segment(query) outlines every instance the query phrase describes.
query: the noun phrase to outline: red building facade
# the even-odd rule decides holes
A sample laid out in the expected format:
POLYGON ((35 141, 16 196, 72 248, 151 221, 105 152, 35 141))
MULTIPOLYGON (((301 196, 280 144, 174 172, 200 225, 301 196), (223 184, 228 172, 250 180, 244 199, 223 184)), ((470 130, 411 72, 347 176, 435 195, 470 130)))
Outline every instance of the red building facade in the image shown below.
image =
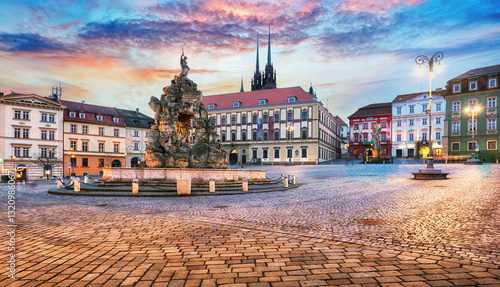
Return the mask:
POLYGON ((374 151, 375 145, 373 130, 377 124, 381 129, 380 134, 380 144, 381 148, 380 153, 380 158, 390 158, 392 149, 391 144, 391 131, 392 109, 392 102, 386 103, 372 104, 359 109, 349 117, 350 132, 349 151, 350 157, 370 159, 377 153, 374 151))

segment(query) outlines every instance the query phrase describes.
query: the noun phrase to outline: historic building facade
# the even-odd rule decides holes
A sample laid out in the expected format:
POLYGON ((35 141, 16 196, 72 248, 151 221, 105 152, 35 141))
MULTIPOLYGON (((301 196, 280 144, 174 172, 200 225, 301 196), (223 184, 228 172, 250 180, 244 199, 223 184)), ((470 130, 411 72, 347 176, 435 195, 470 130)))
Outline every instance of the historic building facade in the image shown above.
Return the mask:
POLYGON ((429 124, 429 116, 426 111, 429 107, 429 94, 428 92, 399 95, 393 100, 392 105, 392 156, 400 158, 403 157, 421 157, 426 158, 429 154, 429 127, 432 126, 432 144, 435 158, 439 159, 442 155, 442 143, 444 135, 445 101, 443 95, 445 91, 439 89, 432 92, 432 122, 429 124))
POLYGON ((66 107, 55 99, 44 97, 34 94, 13 93, 6 95, 0 94, 0 160, 1 174, 6 174, 7 170, 16 171, 18 180, 36 179, 62 175, 63 167, 62 157, 63 151, 63 112, 66 107))
POLYGON ((121 167, 125 166, 126 154, 126 127, 120 114, 113 108, 88 104, 83 101, 79 102, 65 101, 61 100, 61 103, 68 108, 64 112, 64 175, 71 175, 81 176, 84 174, 97 174, 101 173, 103 167, 121 167))
POLYGON ((340 126, 341 128, 341 136, 342 140, 341 147, 341 157, 345 157, 349 156, 349 125, 346 124, 339 116, 335 116, 335 119, 340 126))
POLYGON ((247 164, 251 163, 280 164, 290 163, 299 164, 314 164, 339 157, 341 150, 341 128, 333 116, 312 93, 312 87, 309 94, 300 87, 273 89, 209 96, 205 96, 202 101, 207 109, 209 115, 214 117, 217 132, 228 155, 228 164, 247 164))
POLYGON ((374 155, 374 146, 375 142, 373 136, 373 130, 377 125, 380 129, 380 155, 384 158, 390 157, 392 148, 391 143, 391 131, 392 109, 392 103, 380 103, 368 105, 358 109, 356 112, 349 116, 350 135, 349 152, 350 157, 369 159, 374 155))
POLYGON ((500 159, 500 152, 499 148, 500 136, 498 125, 499 120, 498 103, 500 92, 499 79, 500 69, 500 65, 495 65, 471 70, 448 81, 447 86, 447 91, 445 96, 446 102, 446 118, 445 123, 446 135, 444 139, 443 153, 447 155, 449 159, 453 159, 463 160, 470 158, 472 153, 475 152, 480 160, 488 162, 495 162, 500 159), (471 112, 476 106, 479 111, 471 112), (474 133, 474 142, 472 137, 474 133))

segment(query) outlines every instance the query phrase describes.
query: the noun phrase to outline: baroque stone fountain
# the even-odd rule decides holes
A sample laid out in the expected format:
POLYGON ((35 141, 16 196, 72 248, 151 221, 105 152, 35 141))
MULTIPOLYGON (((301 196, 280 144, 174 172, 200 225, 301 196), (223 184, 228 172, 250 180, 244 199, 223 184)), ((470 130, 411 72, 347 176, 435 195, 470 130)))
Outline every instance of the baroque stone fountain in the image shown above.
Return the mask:
POLYGON ((152 96, 148 104, 155 113, 155 124, 149 134, 148 143, 144 157, 146 166, 152 168, 226 168, 226 153, 222 148, 211 117, 209 117, 204 105, 201 101, 203 96, 201 91, 197 89, 197 84, 187 77, 190 68, 187 64, 187 57, 182 53, 180 61, 182 72, 171 81, 171 85, 163 88, 164 94, 159 98, 152 96), (191 142, 191 134, 192 120, 194 124, 194 142, 191 142))

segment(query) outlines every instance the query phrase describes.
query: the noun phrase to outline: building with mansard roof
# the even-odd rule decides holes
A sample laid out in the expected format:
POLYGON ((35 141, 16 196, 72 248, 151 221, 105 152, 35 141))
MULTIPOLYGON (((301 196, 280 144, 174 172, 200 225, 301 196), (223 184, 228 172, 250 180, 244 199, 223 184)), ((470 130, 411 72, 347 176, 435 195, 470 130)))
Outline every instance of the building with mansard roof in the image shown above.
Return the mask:
POLYGON ((144 155, 147 144, 147 139, 152 126, 154 125, 154 119, 139 112, 139 109, 133 110, 128 110, 116 108, 116 110, 121 116, 125 125, 125 143, 126 141, 125 150, 126 156, 125 163, 125 167, 139 167, 140 162, 144 160, 144 155))

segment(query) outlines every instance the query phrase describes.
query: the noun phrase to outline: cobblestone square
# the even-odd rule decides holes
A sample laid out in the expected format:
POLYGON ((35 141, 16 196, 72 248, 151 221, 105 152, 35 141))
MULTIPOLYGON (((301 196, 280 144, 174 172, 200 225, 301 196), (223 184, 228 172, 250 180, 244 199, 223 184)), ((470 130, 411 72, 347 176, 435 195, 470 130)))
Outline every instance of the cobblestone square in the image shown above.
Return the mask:
MULTIPOLYGON (((10 252, 6 249, 10 236, 3 231, 2 240, 0 286, 345 286, 468 286, 481 285, 500 286, 500 165, 469 166, 454 164, 435 166, 450 174, 448 180, 430 181, 414 181, 411 174, 424 166, 403 164, 369 165, 352 165, 282 166, 256 166, 252 168, 266 170, 269 178, 275 179, 282 174, 296 175, 300 187, 285 191, 233 195, 153 198, 81 197, 48 195, 46 191, 56 185, 53 181, 21 184, 16 185, 16 280, 9 279, 6 266, 10 252)), ((7 230, 7 183, 0 183, 2 205, 4 209, 4 230, 7 230)))

